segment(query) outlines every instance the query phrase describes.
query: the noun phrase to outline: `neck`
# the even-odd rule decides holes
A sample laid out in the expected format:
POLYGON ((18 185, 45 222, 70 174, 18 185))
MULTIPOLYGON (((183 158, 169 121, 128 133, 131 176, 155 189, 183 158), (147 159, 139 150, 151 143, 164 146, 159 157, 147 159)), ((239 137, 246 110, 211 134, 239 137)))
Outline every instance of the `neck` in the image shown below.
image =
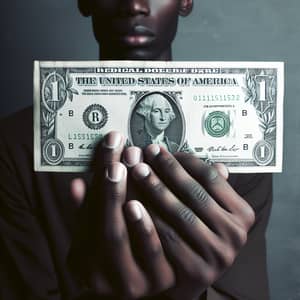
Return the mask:
POLYGON ((136 53, 125 52, 121 53, 117 50, 115 51, 109 48, 101 47, 99 50, 99 56, 100 60, 142 60, 163 61, 171 61, 172 59, 172 52, 171 48, 169 48, 153 57, 149 57, 145 55, 143 55, 143 53, 134 52, 136 53))

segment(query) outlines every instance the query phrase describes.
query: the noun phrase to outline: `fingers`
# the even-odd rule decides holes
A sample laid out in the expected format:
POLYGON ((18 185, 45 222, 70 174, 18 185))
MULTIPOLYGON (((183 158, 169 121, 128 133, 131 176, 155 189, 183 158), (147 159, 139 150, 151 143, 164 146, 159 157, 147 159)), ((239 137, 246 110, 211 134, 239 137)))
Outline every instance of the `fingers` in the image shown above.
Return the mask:
POLYGON ((140 163, 133 168, 132 172, 133 178, 138 181, 143 192, 151 201, 152 207, 174 228, 191 244, 191 246, 204 255, 209 256, 210 254, 210 250, 206 245, 216 244, 217 240, 215 235, 194 212, 177 198, 170 190, 158 177, 149 166, 143 163, 140 163))
POLYGON ((175 158, 179 157, 178 161, 168 152, 156 145, 150 145, 145 152, 145 158, 158 173, 158 177, 146 164, 138 164, 133 170, 133 176, 141 183, 140 185, 146 195, 151 195, 151 203, 155 204, 159 212, 164 212, 164 217, 176 228, 188 238, 188 242, 199 251, 209 255, 210 250, 205 247, 203 241, 214 248, 218 242, 218 238, 228 243, 235 249, 239 248, 246 243, 247 233, 253 222, 252 208, 237 194, 215 168, 209 166, 194 156, 180 153, 175 158))
MULTIPOLYGON (((159 235, 166 253, 172 265, 174 266, 176 275, 177 281, 181 282, 184 281, 197 282, 197 284, 200 288, 206 287, 210 285, 215 281, 217 273, 213 271, 211 267, 201 256, 194 252, 184 240, 165 222, 154 213, 151 213, 152 218, 159 233, 159 235), (187 279, 186 274, 190 274, 187 279)), ((187 292, 185 289, 185 295, 181 295, 182 297, 178 299, 183 299, 187 292)), ((200 292, 198 295, 202 293, 200 292)))
POLYGON ((183 153, 176 154, 176 158, 189 174, 202 184, 211 196, 225 209, 230 212, 233 219, 241 225, 248 231, 253 224, 255 220, 255 215, 253 210, 247 202, 235 192, 228 182, 221 176, 218 176, 215 168, 210 166, 209 166, 199 159, 193 156, 187 155, 183 153))
MULTIPOLYGON (((93 225, 91 230, 94 231, 94 235, 96 235, 97 231, 101 230, 104 217, 104 207, 109 201, 110 197, 103 198, 101 202, 100 199, 104 192, 105 180, 107 177, 107 171, 108 167, 112 173, 117 168, 110 168, 111 165, 115 163, 120 162, 122 154, 124 147, 124 137, 118 132, 114 131, 109 133, 108 133, 98 145, 94 153, 93 164, 94 169, 94 173, 89 191, 87 195, 88 208, 89 212, 89 220, 93 225)), ((118 174, 109 174, 112 176, 116 176, 118 174)))
POLYGON ((127 228, 123 213, 123 208, 126 198, 126 191, 127 173, 126 168, 123 164, 116 162, 111 164, 107 167, 106 176, 104 184, 104 218, 103 222, 104 236, 104 245, 109 259, 109 263, 113 271, 112 280, 117 280, 117 284, 122 293, 131 298, 135 298, 144 294, 147 290, 147 283, 139 267, 138 267, 132 254, 127 228))
MULTIPOLYGON (((146 150, 145 157, 157 172, 169 189, 188 207, 214 232, 218 232, 221 226, 214 220, 225 221, 226 215, 224 211, 198 181, 190 175, 172 155, 163 149, 160 149, 158 145, 151 145, 146 150)), ((215 171, 208 175, 213 180, 217 180, 219 176, 217 171, 213 169, 215 171)), ((187 213, 186 209, 183 209, 184 214, 187 218, 192 213, 187 213)))
POLYGON ((105 201, 99 201, 99 197, 102 195, 103 191, 104 181, 105 175, 105 171, 108 166, 115 162, 120 162, 122 154, 124 147, 124 137, 118 132, 114 131, 107 134, 104 138, 98 145, 94 153, 92 164, 93 169, 94 173, 88 195, 87 196, 89 204, 89 211, 91 219, 93 219, 95 223, 99 223, 99 213, 101 220, 104 202, 105 201))
POLYGON ((176 159, 164 149, 156 145, 150 145, 145 152, 145 158, 158 173, 158 174, 170 188, 174 188, 182 199, 192 200, 186 204, 196 210, 197 214, 212 226, 215 224, 209 221, 219 217, 216 216, 225 213, 221 208, 225 209, 227 213, 230 213, 237 222, 244 226, 247 231, 254 223, 254 213, 250 206, 236 193, 225 179, 219 173, 215 167, 210 166, 195 156, 184 153, 176 153, 176 159))
POLYGON ((239 197, 232 189, 217 169, 209 166, 191 155, 187 155, 177 160, 169 153, 157 145, 150 145, 145 152, 145 159, 151 166, 144 163, 137 164, 132 170, 132 175, 155 212, 159 216, 153 220, 158 229, 165 250, 168 256, 173 257, 173 266, 178 267, 187 278, 199 283, 199 286, 206 287, 216 280, 233 262, 239 250, 245 243, 247 239, 247 221, 243 220, 242 211, 243 204, 232 202, 238 206, 234 212, 230 211, 232 205, 230 197, 239 197), (234 222, 234 216, 245 224, 234 222), (165 226, 157 225, 165 222, 165 226), (223 202, 228 206, 227 210, 223 202))
POLYGON ((133 237, 136 242, 136 246, 138 257, 146 275, 151 285, 150 289, 153 294, 169 288, 175 283, 175 277, 173 271, 166 258, 157 232, 150 216, 141 203, 135 200, 132 200, 127 203, 125 207, 125 212, 133 237))
POLYGON ((160 291, 170 287, 174 282, 174 276, 171 268, 164 255, 160 241, 151 219, 143 206, 137 201, 130 201, 125 204, 126 199, 127 175, 126 167, 123 164, 115 162, 107 167, 104 193, 105 203, 104 233, 107 252, 109 254, 111 266, 114 271, 113 277, 117 279, 119 287, 123 294, 130 298, 136 299, 152 291, 160 291), (130 232, 133 233, 134 239, 137 242, 140 261, 135 256, 124 215, 123 210, 128 220, 130 232))

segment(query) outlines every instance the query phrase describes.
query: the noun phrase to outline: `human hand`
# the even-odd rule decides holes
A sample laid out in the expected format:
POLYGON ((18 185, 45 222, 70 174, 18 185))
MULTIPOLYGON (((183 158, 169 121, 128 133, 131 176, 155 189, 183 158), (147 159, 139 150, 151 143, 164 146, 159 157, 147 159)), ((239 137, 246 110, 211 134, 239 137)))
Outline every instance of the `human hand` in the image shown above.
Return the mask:
MULTIPOLYGON (((151 218, 141 203, 135 200, 126 201, 127 193, 127 168, 121 163, 124 146, 123 138, 115 131, 106 136, 96 151, 93 167, 95 171, 91 185, 88 189, 81 179, 77 179, 72 182, 71 191, 74 199, 79 203, 86 202, 81 205, 85 211, 80 236, 84 236, 83 240, 75 236, 70 257, 73 270, 79 273, 89 287, 100 296, 104 295, 129 299, 136 299, 158 293, 166 290, 173 286, 175 281, 175 275, 166 258, 158 235, 151 218)), ((126 152, 124 159, 128 167, 141 161, 141 149, 132 146, 126 152)))
POLYGON ((231 266, 247 239, 247 234, 254 222, 255 216, 252 209, 231 187, 226 180, 226 170, 220 165, 216 168, 208 165, 190 154, 178 153, 173 156, 165 150, 157 145, 150 145, 145 151, 145 163, 139 163, 132 170, 132 175, 142 195, 148 197, 142 200, 146 207, 151 209, 151 215, 160 236, 166 254, 176 272, 176 286, 167 293, 173 299, 198 299, 204 290, 216 281, 227 268, 231 266))

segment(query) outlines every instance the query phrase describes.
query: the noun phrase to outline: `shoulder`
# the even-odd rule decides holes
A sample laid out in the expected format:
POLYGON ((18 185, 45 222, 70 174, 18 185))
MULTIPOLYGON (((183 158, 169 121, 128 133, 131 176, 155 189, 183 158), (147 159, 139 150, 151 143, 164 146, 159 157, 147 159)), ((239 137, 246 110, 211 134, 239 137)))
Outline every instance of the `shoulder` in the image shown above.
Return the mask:
POLYGON ((27 145, 32 147, 33 133, 33 107, 29 107, 10 115, 0 120, 0 132, 1 144, 3 143, 7 145, 27 145))
POLYGON ((16 169, 20 169, 20 167, 32 170, 33 160, 33 111, 32 107, 29 107, 13 114, 0 120, 0 168, 2 173, 4 169, 5 170, 9 170, 14 173, 16 169))

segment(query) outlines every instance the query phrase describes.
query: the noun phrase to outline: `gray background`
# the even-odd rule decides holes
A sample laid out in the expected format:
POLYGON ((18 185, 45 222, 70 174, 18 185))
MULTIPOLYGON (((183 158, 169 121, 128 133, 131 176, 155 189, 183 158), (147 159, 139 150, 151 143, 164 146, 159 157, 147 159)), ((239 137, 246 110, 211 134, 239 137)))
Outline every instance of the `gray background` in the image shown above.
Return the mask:
MULTIPOLYGON (((300 0, 196 0, 193 16, 181 20, 180 33, 174 47, 174 59, 179 60, 250 60, 286 61, 285 121, 284 172, 274 176, 274 203, 268 237, 269 271, 271 284, 272 300, 293 300, 300 299, 300 174, 300 159, 298 154, 300 150, 300 104, 299 100, 300 88, 300 61, 298 55, 300 47, 300 0)), ((12 0, 0 2, 1 60, 1 103, 0 116, 6 115, 32 103, 32 63, 33 59, 48 60, 73 59, 71 60, 97 59, 97 47, 90 29, 90 21, 80 16, 76 8, 76 0, 33 0, 27 1, 12 0)))

